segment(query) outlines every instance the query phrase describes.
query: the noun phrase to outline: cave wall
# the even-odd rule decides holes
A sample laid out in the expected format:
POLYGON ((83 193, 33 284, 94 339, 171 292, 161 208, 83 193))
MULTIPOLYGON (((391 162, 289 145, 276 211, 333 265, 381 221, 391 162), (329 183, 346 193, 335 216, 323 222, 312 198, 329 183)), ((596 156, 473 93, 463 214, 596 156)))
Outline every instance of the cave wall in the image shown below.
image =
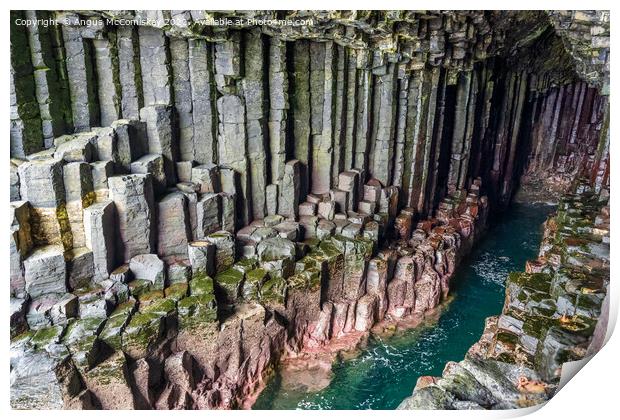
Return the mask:
MULTIPOLYGON (((584 150, 566 170, 581 165, 583 153, 593 159, 605 102, 595 88, 564 86, 576 77, 555 34, 521 47, 519 59, 486 58, 508 49, 510 33, 502 28, 515 18, 534 33, 550 25, 545 16, 503 16, 490 13, 426 14, 382 17, 392 25, 388 36, 376 36, 361 47, 345 35, 368 34, 356 28, 354 18, 339 37, 338 25, 318 27, 322 39, 305 39, 298 33, 274 33, 254 27, 203 34, 173 27, 106 25, 105 17, 119 17, 109 13, 87 16, 30 11, 13 13, 24 18, 57 17, 62 24, 44 27, 12 26, 14 114, 12 118, 11 157, 20 158, 50 148, 63 133, 86 132, 121 119, 146 121, 148 146, 120 158, 132 162, 145 152, 163 155, 166 185, 173 186, 184 176, 178 166, 213 164, 234 170, 238 228, 266 215, 287 212, 285 170, 288 161, 300 161, 300 184, 296 200, 303 202, 307 193, 324 194, 337 187, 337 174, 354 168, 386 185, 401 187, 401 205, 413 207, 420 216, 428 216, 445 193, 467 186, 480 175, 496 201, 509 202, 522 169, 516 152, 531 148, 526 170, 531 174, 563 164, 576 146, 584 150), (530 48, 548 52, 554 64, 524 66, 530 48), (168 139, 155 139, 155 130, 167 132, 168 139), (566 140, 568 125, 574 133, 566 140)), ((168 12, 160 12, 153 22, 164 19, 168 12)), ((184 12, 189 19, 203 17, 184 12)), ((367 17, 369 25, 382 23, 367 17)))
POLYGON ((11 333, 15 346, 15 401, 29 394, 27 406, 40 407, 39 397, 59 406, 198 408, 236 406, 259 387, 261 378, 288 345, 295 350, 368 329, 384 316, 399 318, 435 307, 447 293, 454 267, 484 229, 487 211, 504 208, 518 189, 564 192, 578 178, 588 180, 599 195, 609 191, 608 74, 608 13, 348 11, 305 12, 105 11, 57 12, 13 11, 11 15, 11 333), (311 18, 315 24, 303 27, 241 23, 233 29, 204 25, 205 18, 311 18), (181 365, 188 372, 193 362, 201 373, 188 383, 171 374, 181 365), (26 26, 19 19, 55 19, 58 24, 26 26), (144 19, 136 25, 118 25, 120 19, 144 19), (591 34, 587 48, 582 43, 585 33, 591 34), (113 400, 116 393, 132 399, 113 400))

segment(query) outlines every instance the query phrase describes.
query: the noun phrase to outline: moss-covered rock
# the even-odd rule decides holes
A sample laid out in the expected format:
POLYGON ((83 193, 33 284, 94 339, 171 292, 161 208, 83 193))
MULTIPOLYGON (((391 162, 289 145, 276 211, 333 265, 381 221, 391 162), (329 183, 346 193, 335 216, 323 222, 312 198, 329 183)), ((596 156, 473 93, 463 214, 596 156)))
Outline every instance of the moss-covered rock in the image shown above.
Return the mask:
POLYGON ((223 302, 234 303, 239 297, 242 289, 245 276, 243 273, 233 268, 229 268, 216 275, 215 280, 216 290, 216 294, 223 302))
POLYGON ((48 345, 60 342, 60 340, 66 327, 60 325, 45 327, 34 332, 30 338, 29 343, 32 346, 37 349, 41 349, 48 345))
POLYGON ((132 296, 136 297, 147 292, 151 290, 152 284, 150 281, 142 279, 135 279, 128 283, 129 291, 132 296))
POLYGON ((189 289, 190 295, 194 296, 198 295, 207 294, 214 294, 214 283, 213 279, 205 274, 198 274, 193 276, 189 284, 189 289))
POLYGON ((265 269, 261 268, 256 268, 246 273, 245 278, 241 292, 241 296, 243 300, 248 301, 258 300, 261 286, 270 278, 269 273, 265 269))
POLYGON ((122 347, 124 352, 134 359, 139 359, 145 357, 149 354, 149 350, 159 343, 163 337, 165 332, 165 317, 161 313, 152 311, 150 312, 138 312, 134 314, 126 327, 122 335, 122 347))
POLYGON ((187 296, 189 291, 189 287, 188 283, 182 282, 178 282, 180 283, 175 283, 164 289, 164 297, 171 299, 176 302, 187 296))
POLYGON ((272 277, 265 281, 262 285, 260 289, 260 302, 268 306, 279 305, 283 305, 285 301, 287 290, 288 285, 287 280, 279 277, 272 277))
POLYGON ((217 307, 214 295, 206 294, 190 296, 182 299, 178 303, 178 323, 179 331, 186 331, 198 334, 205 328, 211 329, 210 325, 204 324, 212 324, 217 322, 217 307))

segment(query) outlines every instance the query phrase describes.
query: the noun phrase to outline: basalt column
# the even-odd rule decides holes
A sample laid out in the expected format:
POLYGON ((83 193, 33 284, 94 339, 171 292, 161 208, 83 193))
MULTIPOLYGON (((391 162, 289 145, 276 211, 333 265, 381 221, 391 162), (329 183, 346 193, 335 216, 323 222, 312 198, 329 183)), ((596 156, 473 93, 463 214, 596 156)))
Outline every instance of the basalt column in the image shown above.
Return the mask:
POLYGON ((247 408, 281 358, 357 344, 378 322, 394 323, 424 314, 447 299, 455 268, 481 235, 488 218, 517 199, 554 201, 572 188, 602 206, 595 229, 606 230, 605 200, 609 197, 609 16, 607 12, 433 11, 122 11, 11 11, 10 179, 11 403, 15 408, 247 408), (280 18, 311 19, 313 24, 281 25, 268 23, 280 18), (51 25, 21 25, 25 19, 50 19, 51 25), (235 25, 213 26, 212 18, 233 19, 235 25))

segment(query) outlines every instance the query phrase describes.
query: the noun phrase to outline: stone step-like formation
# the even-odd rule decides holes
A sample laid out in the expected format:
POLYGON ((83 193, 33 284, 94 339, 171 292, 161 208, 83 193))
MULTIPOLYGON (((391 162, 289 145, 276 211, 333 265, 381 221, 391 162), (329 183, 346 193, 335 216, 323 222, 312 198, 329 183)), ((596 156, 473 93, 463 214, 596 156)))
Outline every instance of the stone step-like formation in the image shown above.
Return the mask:
MULTIPOLYGON (((244 406, 285 350, 303 353, 340 341, 356 341, 374 325, 422 314, 445 298, 455 266, 482 230, 489 210, 509 203, 521 178, 553 180, 561 190, 580 175, 588 178, 601 198, 609 194, 609 101, 605 89, 609 48, 602 39, 609 33, 606 15, 569 12, 575 22, 558 24, 567 15, 542 12, 411 11, 303 12, 298 17, 316 21, 303 30, 251 25, 217 31, 204 23, 205 11, 152 11, 60 12, 11 12, 11 337, 16 356, 11 373, 13 405, 22 408, 200 408, 244 406), (589 86, 575 77, 584 77, 583 46, 574 47, 575 36, 589 28, 599 38, 591 44, 599 54, 589 86), (58 25, 26 27, 14 23, 20 17, 57 19, 58 25), (134 17, 147 24, 123 25, 113 19, 134 17), (513 31, 516 19, 523 30, 513 31)), ((241 17, 274 17, 273 12, 230 12, 241 17)))
MULTIPOLYGON (((48 245, 28 254, 28 227, 23 215, 26 204, 15 207, 16 259, 24 252, 24 287, 28 297, 16 294, 12 301, 11 324, 14 350, 20 353, 20 360, 56 348, 71 356, 65 370, 69 376, 52 379, 64 392, 46 395, 46 403, 36 395, 26 398, 20 389, 27 389, 25 372, 17 365, 13 375, 14 391, 32 407, 66 407, 63 398, 78 407, 127 408, 168 407, 229 407, 244 404, 255 381, 260 381, 263 370, 278 360, 286 344, 302 352, 352 334, 365 333, 378 322, 421 314, 439 304, 449 291, 449 279, 460 257, 468 251, 486 219, 488 201, 474 192, 461 192, 445 200, 436 218, 419 223, 414 230, 412 211, 405 209, 398 214, 386 203, 386 213, 339 213, 339 218, 316 217, 316 232, 305 231, 300 223, 282 216, 268 216, 240 230, 236 235, 224 230, 206 234, 202 240, 191 241, 186 196, 181 192, 170 193, 158 203, 159 224, 153 227, 149 220, 148 175, 124 175, 110 178, 110 199, 86 206, 84 226, 90 266, 79 263, 83 257, 76 249, 66 254, 61 245, 48 245), (165 390, 142 401, 137 386, 163 368, 156 359, 162 357, 167 365, 181 353, 196 366, 191 371, 201 373, 191 385, 186 384, 184 400, 172 403, 167 396, 175 386, 173 379, 165 378, 165 390), (253 340, 233 338, 240 327, 260 341, 261 355, 248 354, 253 340), (240 374, 242 367, 233 363, 246 353, 258 370, 240 374), (125 252, 115 256, 111 228, 114 223, 125 252), (72 375, 82 375, 84 386, 75 390, 63 388, 72 375), (64 281, 82 271, 90 267, 91 282, 64 281), (159 231, 157 254, 150 253, 149 234, 155 230, 159 231), (130 394, 120 399, 110 399, 110 391, 128 389, 130 394), (210 383, 207 400, 197 394, 200 384, 210 383), (286 322, 273 318, 264 326, 265 315, 278 313, 286 322), (233 395, 231 400, 219 394, 221 386, 233 395), (235 339, 243 348, 235 350, 227 343, 235 339), (120 354, 128 355, 133 362, 128 366, 120 354), (111 270, 123 259, 129 263, 111 270), (120 375, 128 369, 134 376, 120 375), (230 361, 221 366, 220 357, 230 361), (393 234, 390 226, 400 227, 393 234)), ((357 182, 346 187, 358 189, 357 182)), ((40 377, 39 369, 31 374, 40 377)))
MULTIPOLYGON (((603 13, 432 12, 333 12, 333 16, 311 11, 306 17, 315 21, 304 36, 298 31, 283 32, 278 27, 250 27, 205 37, 188 29, 202 26, 203 12, 183 12, 179 17, 189 26, 141 26, 115 25, 112 17, 150 16, 148 11, 86 16, 71 12, 28 15, 58 18, 60 33, 39 27, 26 31, 15 27, 12 58, 15 98, 13 158, 39 151, 64 132, 87 131, 122 118, 146 123, 147 148, 128 153, 125 141, 118 140, 119 164, 126 167, 147 152, 162 155, 166 187, 177 184, 176 161, 226 165, 236 172, 236 229, 277 211, 287 162, 298 159, 301 203, 309 192, 323 194, 338 187, 338 173, 355 168, 385 184, 402 187, 401 202, 428 216, 444 194, 465 186, 479 175, 490 189, 492 201, 508 203, 523 167, 513 162, 523 150, 530 150, 529 172, 566 178, 583 163, 593 169, 596 142, 607 99, 582 83, 566 87, 574 66, 597 87, 606 83, 608 55, 608 16, 603 13), (524 40, 502 35, 516 17, 538 37, 524 40), (586 72, 583 56, 588 48, 597 52, 597 71, 586 72), (584 46, 574 41, 587 30, 593 41, 584 46), (332 42, 330 24, 347 34, 332 42), (46 77, 36 75, 43 64, 51 69, 46 77), (349 26, 334 19, 338 16, 359 24, 349 26), (549 54, 527 55, 530 50, 547 50, 549 54), (520 53, 503 57, 516 44, 520 53), (519 127, 526 127, 533 135, 523 134, 519 127), (502 109, 491 119, 490 109, 502 109), (559 115, 565 122, 558 128, 559 115), (548 64, 555 55, 562 58, 548 64)), ((152 24, 172 15, 171 11, 153 12, 152 24)))
POLYGON ((539 257, 526 263, 525 272, 515 272, 508 276, 506 286, 506 301, 501 314, 488 318, 481 339, 471 347, 463 362, 448 362, 440 378, 425 376, 419 378, 412 396, 404 400, 399 407, 403 409, 497 409, 519 408, 539 404, 551 398, 557 389, 563 363, 580 359, 597 351, 601 348, 608 315, 604 303, 609 285, 609 208, 589 186, 582 185, 575 193, 563 197, 556 214, 546 221, 539 257))

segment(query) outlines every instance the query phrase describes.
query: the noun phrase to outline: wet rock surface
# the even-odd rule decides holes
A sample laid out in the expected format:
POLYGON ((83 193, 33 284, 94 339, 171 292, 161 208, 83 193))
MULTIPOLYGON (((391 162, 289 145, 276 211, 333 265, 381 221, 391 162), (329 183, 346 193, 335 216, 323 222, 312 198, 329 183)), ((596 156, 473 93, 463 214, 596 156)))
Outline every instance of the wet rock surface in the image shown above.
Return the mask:
MULTIPOLYGON (((594 195, 609 195, 608 72, 608 13, 350 11, 302 12, 296 17, 316 20, 312 27, 242 25, 217 32, 201 20, 225 17, 275 17, 272 11, 225 12, 164 11, 11 11, 11 242, 11 405, 16 408, 246 408, 282 357, 354 345, 378 322, 407 318, 434 308, 448 295, 455 267, 483 231, 490 211, 507 205, 521 179, 555 179, 559 192, 577 174, 588 178, 594 195), (59 25, 25 27, 13 23, 21 17, 59 20, 59 25), (140 18, 148 24, 119 25, 119 18, 140 18), (575 45, 575 38, 590 31, 589 45, 575 45), (596 52, 599 58, 588 64, 583 57, 596 52), (163 23, 174 16, 188 25, 163 23)), ((566 335, 555 329, 548 336, 523 338, 524 349, 545 346, 541 356, 552 372, 566 335)), ((598 302, 596 292, 590 296, 555 297, 557 311, 593 318, 598 302)), ((532 267, 573 265, 583 257, 553 258, 532 267)), ((501 319, 508 331, 527 327, 521 317, 501 319)), ((513 292, 537 298, 542 291, 516 288, 513 292)), ((475 404, 486 405, 492 398, 481 394, 475 404)), ((547 313, 546 300, 531 310, 547 313)))
POLYGON ((595 329, 606 322, 606 309, 603 305, 609 284, 609 206, 583 184, 579 184, 574 194, 564 195, 555 214, 545 222, 543 238, 538 259, 527 262, 525 272, 512 272, 506 281, 506 300, 501 314, 487 319, 484 331, 479 341, 471 347, 462 362, 448 362, 441 377, 420 377, 412 396, 401 402, 400 409, 496 409, 519 408, 540 404, 552 397, 560 379, 563 363, 582 359, 592 347, 601 346, 593 337, 595 329))
MULTIPOLYGON (((270 217, 241 230, 236 235, 223 231, 208 235, 204 240, 187 243, 187 278, 172 277, 180 263, 160 259, 157 254, 138 254, 110 274, 110 278, 65 290, 65 262, 61 247, 41 248, 26 260, 26 291, 32 301, 16 300, 12 303, 12 350, 16 356, 12 372, 13 402, 20 407, 87 407, 82 394, 88 393, 88 404, 103 408, 221 408, 244 407, 248 398, 260 388, 263 376, 273 368, 285 353, 300 354, 327 346, 334 340, 359 339, 359 333, 366 333, 378 322, 423 312, 438 304, 448 292, 447 282, 460 257, 473 245, 476 230, 483 228, 488 210, 486 198, 462 192, 444 200, 452 210, 439 219, 420 222, 408 240, 398 233, 399 241, 383 241, 393 236, 386 225, 384 238, 365 238, 362 224, 351 237, 332 232, 319 239, 303 236, 296 222, 270 217), (54 396, 27 395, 30 374, 41 380, 43 372, 59 386, 54 396), (64 350, 61 368, 75 376, 70 389, 62 382, 69 380, 51 367, 39 366, 60 348, 64 350), (58 260, 58 269, 38 272, 35 284, 29 280, 41 258, 58 260), (236 246, 248 237, 257 240, 253 257, 241 257, 236 246), (30 354, 36 371, 22 365, 30 354), (170 368, 176 362, 183 364, 186 374, 170 368), (281 226, 286 223, 297 233, 291 237, 281 226), (114 393, 123 391, 125 398, 113 399, 114 393), (61 275, 59 282, 53 282, 54 275, 61 275), (391 274, 387 268, 391 264, 396 267, 391 274), (398 283, 404 287, 388 287, 398 283)), ((368 214, 367 224, 376 224, 368 214)))

